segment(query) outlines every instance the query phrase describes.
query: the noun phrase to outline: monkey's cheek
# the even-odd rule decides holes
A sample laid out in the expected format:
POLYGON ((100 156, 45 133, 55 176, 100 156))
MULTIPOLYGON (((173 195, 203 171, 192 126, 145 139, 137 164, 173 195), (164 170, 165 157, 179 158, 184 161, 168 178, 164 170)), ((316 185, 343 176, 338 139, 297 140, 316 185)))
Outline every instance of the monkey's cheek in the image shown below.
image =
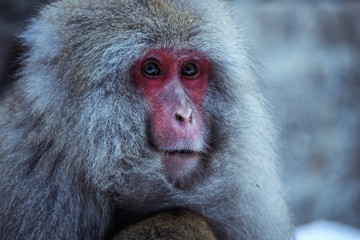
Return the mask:
POLYGON ((166 154, 164 158, 164 164, 166 171, 170 178, 175 180, 183 177, 189 174, 195 169, 198 164, 199 160, 199 155, 196 153, 193 153, 189 154, 166 154))

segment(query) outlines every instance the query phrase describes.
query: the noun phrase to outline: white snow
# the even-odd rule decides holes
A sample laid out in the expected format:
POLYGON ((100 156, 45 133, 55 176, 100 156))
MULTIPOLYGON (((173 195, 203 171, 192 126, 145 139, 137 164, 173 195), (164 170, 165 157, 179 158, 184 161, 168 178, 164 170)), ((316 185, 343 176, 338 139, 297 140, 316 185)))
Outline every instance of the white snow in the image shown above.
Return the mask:
POLYGON ((313 222, 306 225, 298 226, 295 231, 296 236, 296 240, 360 240, 360 229, 355 228, 341 223, 333 222, 325 220, 318 220, 313 222))

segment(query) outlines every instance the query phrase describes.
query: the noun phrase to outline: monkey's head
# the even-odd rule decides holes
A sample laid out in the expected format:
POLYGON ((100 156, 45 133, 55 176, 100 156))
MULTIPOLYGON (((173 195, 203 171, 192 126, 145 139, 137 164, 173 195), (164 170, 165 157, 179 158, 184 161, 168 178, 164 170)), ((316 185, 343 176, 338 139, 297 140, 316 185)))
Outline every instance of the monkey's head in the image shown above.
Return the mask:
POLYGON ((54 142, 65 153, 65 159, 70 169, 87 169, 85 175, 102 188, 117 191, 131 185, 133 192, 137 181, 142 181, 141 190, 146 189, 147 178, 149 190, 157 184, 184 182, 222 163, 211 161, 211 156, 224 143, 223 139, 235 130, 230 126, 237 124, 236 107, 237 95, 248 94, 252 83, 248 75, 251 71, 244 48, 233 38, 239 38, 238 33, 225 10, 227 4, 210 1, 194 1, 140 0, 131 1, 121 0, 104 0, 80 1, 63 0, 58 1, 44 9, 40 15, 22 36, 30 51, 23 72, 27 95, 34 104, 33 114, 45 115, 44 122, 49 136, 56 136, 54 142), (247 79, 246 88, 240 79, 247 79))

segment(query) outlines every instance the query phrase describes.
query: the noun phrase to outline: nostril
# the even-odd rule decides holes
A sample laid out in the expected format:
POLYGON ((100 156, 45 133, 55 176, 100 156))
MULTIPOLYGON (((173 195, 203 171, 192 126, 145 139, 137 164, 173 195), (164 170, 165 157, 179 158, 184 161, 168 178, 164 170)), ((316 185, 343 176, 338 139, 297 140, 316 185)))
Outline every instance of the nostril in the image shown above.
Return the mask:
POLYGON ((189 119, 189 123, 191 124, 193 119, 192 118, 192 114, 190 114, 189 119))
POLYGON ((179 109, 181 110, 176 111, 174 116, 176 120, 179 124, 184 125, 193 124, 193 115, 191 110, 189 109, 184 109, 188 111, 184 111, 183 109, 179 109))
POLYGON ((185 120, 181 115, 177 114, 175 114, 175 116, 176 120, 182 123, 186 121, 185 120))

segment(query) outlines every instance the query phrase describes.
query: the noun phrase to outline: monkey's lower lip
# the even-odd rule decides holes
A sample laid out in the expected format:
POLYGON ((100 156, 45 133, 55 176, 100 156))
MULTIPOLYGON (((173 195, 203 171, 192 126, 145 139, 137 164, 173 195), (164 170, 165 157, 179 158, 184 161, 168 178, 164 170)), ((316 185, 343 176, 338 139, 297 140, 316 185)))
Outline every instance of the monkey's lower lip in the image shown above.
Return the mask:
POLYGON ((167 151, 163 159, 165 168, 170 178, 173 180, 179 179, 188 174, 194 170, 198 164, 199 158, 199 154, 193 151, 189 150, 178 150, 174 151, 167 151))

